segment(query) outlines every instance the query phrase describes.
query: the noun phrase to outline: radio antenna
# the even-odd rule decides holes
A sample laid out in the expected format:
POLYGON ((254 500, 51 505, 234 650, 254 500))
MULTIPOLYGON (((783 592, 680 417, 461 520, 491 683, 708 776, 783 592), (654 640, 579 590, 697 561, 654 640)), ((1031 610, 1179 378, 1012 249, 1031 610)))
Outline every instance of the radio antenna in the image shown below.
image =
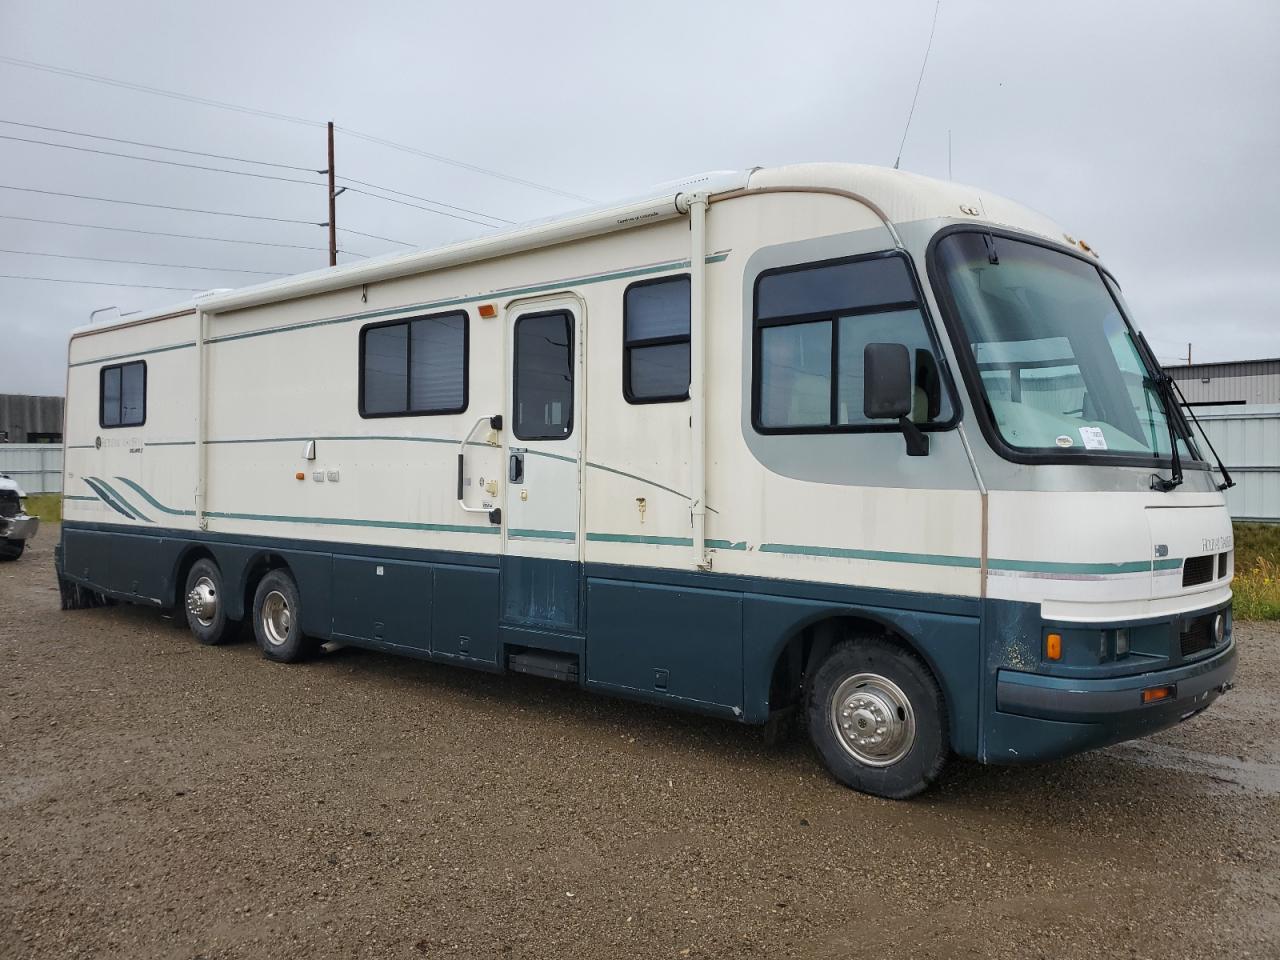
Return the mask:
POLYGON ((903 134, 893 168, 898 169, 912 118, 915 109, 933 41, 941 0, 937 0, 928 41, 903 134))

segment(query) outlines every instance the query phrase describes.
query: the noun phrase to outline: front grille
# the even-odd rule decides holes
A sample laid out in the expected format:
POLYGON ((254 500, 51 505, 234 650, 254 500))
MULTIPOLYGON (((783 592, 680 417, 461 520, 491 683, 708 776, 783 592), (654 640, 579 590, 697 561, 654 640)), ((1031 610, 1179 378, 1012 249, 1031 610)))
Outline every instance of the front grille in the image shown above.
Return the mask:
POLYGON ((9 490, 0 490, 0 517, 12 517, 17 515, 20 511, 20 502, 16 492, 9 490))
POLYGON ((1211 554, 1187 558, 1184 562, 1182 587, 1189 587, 1207 583, 1214 579, 1215 556, 1211 554))
POLYGON ((1229 555, 1226 551, 1218 555, 1218 573, 1217 575, 1219 579, 1226 577, 1228 570, 1228 561, 1229 555))
POLYGON ((1213 642, 1212 623, 1212 616, 1197 618, 1186 623, 1186 627, 1180 634, 1180 647, 1182 656, 1186 657, 1210 648, 1213 642))

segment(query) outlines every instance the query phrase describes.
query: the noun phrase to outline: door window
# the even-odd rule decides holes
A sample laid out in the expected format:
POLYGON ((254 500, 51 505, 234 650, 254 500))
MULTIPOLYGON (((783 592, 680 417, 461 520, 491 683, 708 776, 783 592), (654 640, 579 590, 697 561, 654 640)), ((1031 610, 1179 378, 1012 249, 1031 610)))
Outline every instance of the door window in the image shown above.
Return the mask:
POLYGON ((521 440, 555 440, 570 437, 573 425, 573 317, 567 310, 520 316, 514 326, 514 435, 521 440))

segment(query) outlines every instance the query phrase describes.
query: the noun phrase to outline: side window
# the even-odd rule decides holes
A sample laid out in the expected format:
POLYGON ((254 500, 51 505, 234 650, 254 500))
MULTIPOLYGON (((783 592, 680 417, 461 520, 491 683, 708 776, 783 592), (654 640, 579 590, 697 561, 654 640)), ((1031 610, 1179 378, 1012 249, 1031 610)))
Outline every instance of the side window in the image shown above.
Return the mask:
POLYGON ((462 311, 412 318, 365 326, 360 333, 360 414, 364 418, 458 413, 466 410, 468 394, 468 315, 462 311))
POLYGON ((146 361, 135 361, 129 363, 102 367, 100 375, 100 427, 116 427, 139 426, 145 423, 146 413, 146 361))
POLYGON ((521 440, 546 440, 563 439, 571 435, 573 424, 574 377, 573 366, 573 318, 566 310, 546 313, 523 315, 517 319, 514 329, 514 435, 521 440))
POLYGON ((905 258, 895 254, 801 265, 766 271, 757 279, 754 312, 753 424, 762 432, 854 431, 882 427, 883 423, 863 416, 863 352, 868 344, 885 342, 904 344, 913 356, 915 395, 910 419, 919 424, 944 423, 953 419, 952 401, 943 386, 931 338, 905 258))
POLYGON ((688 400, 690 378, 690 299, 691 283, 688 275, 636 282, 628 286, 624 294, 624 329, 623 374, 624 396, 631 404, 688 400))

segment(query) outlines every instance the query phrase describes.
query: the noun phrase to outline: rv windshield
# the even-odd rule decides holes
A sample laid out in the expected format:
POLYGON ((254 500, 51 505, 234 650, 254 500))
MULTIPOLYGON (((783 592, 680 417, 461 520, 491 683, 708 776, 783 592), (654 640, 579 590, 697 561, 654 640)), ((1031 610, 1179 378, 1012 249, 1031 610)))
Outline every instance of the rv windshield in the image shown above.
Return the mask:
MULTIPOLYGON (((1130 328, 1101 270, 1082 259, 1039 245, 981 233, 961 232, 944 236, 937 245, 937 264, 950 296, 990 417, 1004 442, 1020 452, 1071 456, 1092 454, 1166 458, 1170 456, 1170 435, 1165 406, 1130 328)), ((1175 427, 1181 456, 1197 458, 1196 452, 1187 448, 1180 419, 1175 427)))

